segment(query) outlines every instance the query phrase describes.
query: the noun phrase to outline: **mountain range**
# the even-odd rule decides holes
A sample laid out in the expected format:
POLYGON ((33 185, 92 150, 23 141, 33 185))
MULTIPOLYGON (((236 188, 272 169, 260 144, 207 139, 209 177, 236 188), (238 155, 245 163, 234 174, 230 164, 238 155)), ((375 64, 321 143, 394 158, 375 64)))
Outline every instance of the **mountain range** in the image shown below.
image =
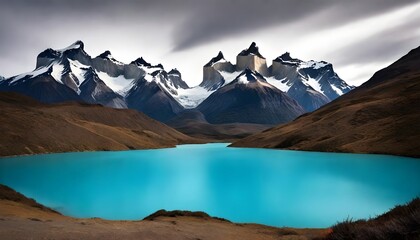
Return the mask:
POLYGON ((228 84, 247 69, 257 72, 270 84, 276 88, 284 92, 290 97, 299 103, 306 113, 314 110, 344 94, 355 88, 350 86, 335 73, 332 64, 322 61, 304 61, 293 58, 286 52, 272 61, 272 65, 268 67, 266 60, 259 51, 258 47, 254 41, 249 47, 238 54, 235 65, 225 59, 223 53, 219 52, 217 56, 211 59, 203 68, 203 80, 200 86, 210 91, 216 91, 224 86, 228 84))
POLYGON ((207 135, 206 129, 226 129, 223 124, 242 124, 240 133, 253 133, 255 129, 263 129, 276 124, 289 122, 302 114, 316 109, 353 89, 334 72, 332 65, 326 62, 304 61, 292 58, 286 53, 273 60, 272 65, 268 67, 265 59, 259 51, 257 45, 253 43, 237 55, 236 64, 226 61, 221 51, 203 67, 203 80, 199 86, 189 87, 177 69, 165 70, 162 64, 153 65, 141 57, 127 64, 120 62, 113 57, 110 51, 106 51, 96 57, 92 57, 84 51, 84 42, 78 41, 67 47, 59 50, 47 49, 38 55, 35 70, 5 79, 0 79, 0 91, 9 91, 21 93, 34 98, 44 103, 55 103, 69 101, 76 101, 116 108, 128 108, 138 110, 155 119, 179 128, 187 134, 198 135, 207 135), (188 112, 193 111, 203 117, 198 123, 188 112), (189 125, 203 126, 192 131, 187 130, 189 125), (248 132, 247 126, 252 126, 248 132))
POLYGON ((418 47, 389 66, 377 72, 366 82, 356 89, 313 112, 301 116, 290 123, 281 125, 250 136, 233 143, 232 146, 239 147, 255 147, 280 148, 302 150, 343 152, 374 153, 401 155, 416 157, 420 157, 420 144, 418 140, 420 136, 420 114, 419 110, 420 98, 420 47, 418 47))

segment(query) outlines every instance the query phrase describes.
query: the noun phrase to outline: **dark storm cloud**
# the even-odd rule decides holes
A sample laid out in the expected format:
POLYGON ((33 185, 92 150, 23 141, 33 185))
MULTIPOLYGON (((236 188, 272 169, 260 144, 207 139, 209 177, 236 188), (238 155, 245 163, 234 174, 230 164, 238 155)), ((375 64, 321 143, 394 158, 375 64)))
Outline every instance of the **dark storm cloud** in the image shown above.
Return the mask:
POLYGON ((175 51, 186 49, 228 36, 255 31, 261 28, 286 25, 296 21, 300 21, 312 15, 324 11, 324 15, 315 21, 307 23, 306 31, 316 31, 325 28, 359 19, 368 17, 388 11, 396 7, 400 7, 417 1, 413 0, 372 0, 368 1, 362 0, 355 0, 349 1, 339 0, 335 1, 325 0, 309 0, 305 1, 287 0, 239 1, 241 0, 229 0, 225 1, 210 1, 203 4, 203 6, 193 13, 178 29, 175 39, 175 51))
POLYGON ((384 62, 389 61, 395 61, 405 50, 406 54, 410 50, 419 46, 420 44, 420 39, 412 33, 414 29, 420 30, 420 16, 413 16, 410 21, 405 23, 380 32, 374 35, 356 42, 354 42, 332 53, 335 57, 334 63, 338 65, 342 65, 349 63, 366 64, 380 60, 384 62))
MULTIPOLYGON (((40 52, 49 47, 63 47, 78 39, 89 42, 89 50, 94 49, 96 54, 104 49, 116 50, 123 56, 128 55, 133 58, 127 51, 137 55, 148 54, 158 59, 173 55, 181 57, 186 55, 202 57, 206 51, 195 47, 231 38, 239 40, 243 38, 259 41, 258 37, 269 38, 273 41, 277 38, 285 44, 319 31, 343 25, 357 20, 370 18, 418 2, 418 0, 240 0, 9 0, 0 0, 0 74, 8 76, 30 70, 34 65, 34 57, 40 52), (281 30, 271 34, 266 34, 272 26, 281 30), (282 30, 287 30, 287 34, 282 35, 282 30)), ((406 24, 386 30, 366 39, 350 41, 349 45, 336 50, 338 45, 321 49, 326 55, 330 54, 335 64, 343 66, 359 61, 382 61, 394 58, 404 52, 412 45, 416 45, 414 30, 419 28, 419 19, 406 19, 406 24)), ((183 65, 187 72, 194 67, 189 67, 190 59, 181 64, 175 59, 173 65, 183 65)), ((197 73, 193 76, 199 75, 200 67, 195 66, 197 73)))
MULTIPOLYGON (((289 0, 254 0, 250 1, 242 0, 216 0, 208 1, 186 0, 143 0, 139 1, 133 0, 123 0, 119 1, 111 0, 37 0, 33 1, 23 0, 16 0, 12 1, 1 1, 0 19, 16 29, 21 26, 14 26, 14 24, 25 24, 24 19, 32 24, 45 21, 57 21, 71 17, 76 21, 80 18, 84 21, 97 18, 110 18, 115 19, 117 23, 123 24, 132 21, 149 21, 164 25, 175 24, 172 20, 179 18, 185 19, 183 22, 174 26, 173 43, 175 51, 183 50, 223 38, 254 31, 267 27, 284 25, 307 18, 312 15, 324 11, 325 15, 315 22, 309 22, 305 31, 314 31, 360 18, 367 17, 387 11, 393 8, 416 2, 415 0, 354 0, 350 1, 342 0, 307 0, 303 1, 289 0), (17 17, 20 20, 14 21, 17 17)), ((14 34, 11 30, 0 25, 0 31, 2 35, 9 33, 14 34)), ((8 39, 2 39, 0 44, 5 45, 8 39)))

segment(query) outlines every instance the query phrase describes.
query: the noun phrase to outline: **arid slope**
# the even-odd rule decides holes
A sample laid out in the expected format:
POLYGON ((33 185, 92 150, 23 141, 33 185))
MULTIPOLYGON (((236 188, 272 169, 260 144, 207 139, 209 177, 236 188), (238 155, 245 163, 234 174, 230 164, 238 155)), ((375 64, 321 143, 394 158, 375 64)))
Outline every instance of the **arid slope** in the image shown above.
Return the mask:
POLYGON ((98 105, 92 105, 77 103, 68 103, 49 105, 42 104, 30 98, 14 93, 4 93, 0 94, 0 156, 56 152, 103 150, 120 150, 154 148, 172 147, 180 143, 196 142, 198 141, 177 131, 134 110, 108 108, 98 105))
POLYGON ((278 228, 254 224, 237 224, 221 219, 211 217, 201 212, 189 212, 177 211, 171 212, 159 211, 146 218, 149 220, 131 221, 110 221, 96 218, 86 219, 80 219, 64 216, 38 204, 22 195, 5 186, 0 185, 0 235, 2 240, 17 239, 106 239, 151 239, 155 240, 166 239, 178 240, 183 239, 193 240, 200 239, 214 240, 225 239, 239 239, 244 240, 263 239, 297 239, 302 240, 319 238, 324 236, 328 233, 328 229, 300 229, 278 228))
POLYGON ((317 151, 375 153, 420 157, 420 47, 415 49, 388 67, 379 71, 368 81, 358 88, 328 104, 316 111, 302 116, 290 123, 278 126, 234 142, 231 146, 236 147, 252 147, 275 148, 317 151))

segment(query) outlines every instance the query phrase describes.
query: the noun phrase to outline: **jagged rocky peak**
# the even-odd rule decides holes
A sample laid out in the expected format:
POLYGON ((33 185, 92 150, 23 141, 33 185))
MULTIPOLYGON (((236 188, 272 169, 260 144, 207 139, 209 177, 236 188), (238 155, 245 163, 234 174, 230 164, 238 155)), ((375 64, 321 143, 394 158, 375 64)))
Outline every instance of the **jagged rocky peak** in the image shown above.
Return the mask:
POLYGON ((108 50, 107 50, 96 57, 101 58, 107 59, 112 58, 112 55, 110 51, 108 50))
POLYGON ((163 70, 164 68, 162 64, 153 65, 145 60, 146 59, 142 59, 144 58, 142 57, 138 58, 134 61, 130 63, 133 64, 134 64, 140 67, 155 68, 159 68, 163 70))
POLYGON ((167 73, 170 75, 176 75, 181 77, 181 73, 175 68, 171 70, 167 73))
POLYGON ((134 65, 140 66, 151 67, 152 65, 150 63, 143 59, 143 57, 139 57, 141 58, 138 58, 132 62, 130 63, 132 64, 136 64, 134 65))
POLYGON ((52 49, 53 48, 49 48, 45 50, 39 54, 38 53, 38 58, 56 58, 60 57, 61 53, 57 51, 52 49))
POLYGON ((70 47, 65 48, 65 50, 74 49, 79 49, 84 50, 84 44, 81 40, 77 40, 76 42, 69 46, 70 47))
POLYGON ((36 69, 37 69, 43 66, 47 67, 48 66, 54 61, 60 58, 61 56, 61 52, 49 48, 38 54, 36 62, 36 69))
POLYGON ((158 68, 159 68, 163 70, 164 69, 163 65, 159 63, 160 64, 154 65, 151 67, 158 68))
POLYGON ((214 64, 222 61, 224 62, 226 61, 224 57, 222 52, 220 50, 217 56, 212 58, 206 65, 203 66, 206 67, 210 67, 214 65, 214 64))
POLYGON ((242 56, 244 56, 255 55, 263 59, 266 59, 259 53, 259 49, 255 42, 252 42, 249 48, 242 51, 237 55, 242 56))
POLYGON ((242 51, 242 52, 238 54, 237 58, 236 67, 236 71, 242 71, 248 68, 261 74, 267 77, 269 72, 267 67, 266 60, 259 52, 258 48, 255 42, 253 42, 248 49, 242 51))
POLYGON ((291 57, 289 52, 285 52, 285 53, 273 60, 273 62, 277 62, 287 64, 292 64, 294 65, 302 63, 302 60, 294 58, 291 57))
POLYGON ((109 60, 115 63, 117 63, 121 65, 122 64, 124 64, 120 62, 114 58, 109 50, 106 50, 106 51, 96 57, 99 58, 109 60))
POLYGON ((180 88, 187 89, 189 88, 188 84, 184 81, 182 79, 181 73, 175 68, 168 72, 168 77, 169 79, 172 83, 175 88, 180 88))
POLYGON ((2 81, 6 79, 6 78, 0 75, 0 81, 2 81))

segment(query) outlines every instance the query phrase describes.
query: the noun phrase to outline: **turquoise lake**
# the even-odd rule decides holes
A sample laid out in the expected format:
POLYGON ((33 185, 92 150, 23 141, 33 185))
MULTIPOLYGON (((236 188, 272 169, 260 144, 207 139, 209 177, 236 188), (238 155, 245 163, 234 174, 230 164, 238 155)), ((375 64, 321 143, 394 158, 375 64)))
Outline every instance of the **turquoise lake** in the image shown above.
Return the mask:
POLYGON ((140 219, 160 209, 201 211, 236 222, 249 222, 277 226, 306 227, 327 227, 349 217, 355 219, 372 217, 385 212, 397 204, 403 204, 420 195, 420 159, 381 155, 329 153, 261 149, 228 148, 226 144, 205 144, 201 145, 183 145, 169 149, 49 154, 6 158, 0 158, 0 183, 7 185, 47 206, 55 209, 66 215, 85 218, 98 217, 107 219, 130 220, 140 219))

